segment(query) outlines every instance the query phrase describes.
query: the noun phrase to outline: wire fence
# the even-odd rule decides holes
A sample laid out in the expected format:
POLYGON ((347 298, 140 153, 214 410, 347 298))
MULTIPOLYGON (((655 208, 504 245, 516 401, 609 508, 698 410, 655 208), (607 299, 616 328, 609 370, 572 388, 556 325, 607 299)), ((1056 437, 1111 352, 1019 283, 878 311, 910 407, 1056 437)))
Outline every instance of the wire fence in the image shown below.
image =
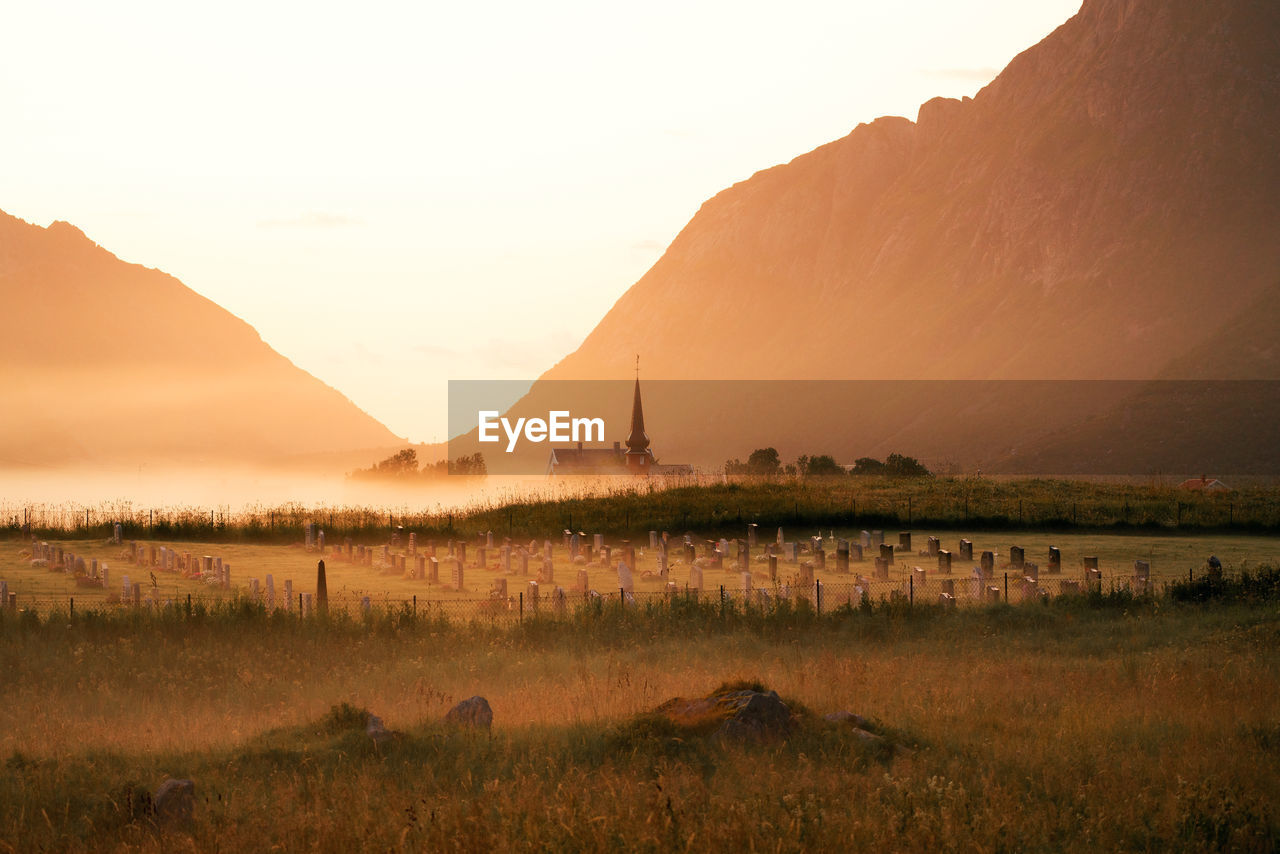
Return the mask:
POLYGON ((531 582, 518 591, 473 598, 398 597, 387 595, 359 595, 344 591, 322 597, 312 591, 286 595, 272 591, 216 591, 205 594, 167 595, 139 584, 129 593, 90 597, 38 591, 5 591, 4 611, 11 616, 26 611, 42 615, 173 611, 188 614, 229 609, 300 618, 339 617, 373 620, 401 617, 456 623, 510 623, 530 619, 580 619, 628 608, 652 612, 697 606, 713 616, 717 611, 764 616, 807 609, 819 615, 844 609, 940 607, 947 608, 1040 602, 1059 598, 1125 592, 1137 597, 1166 595, 1172 582, 1135 575, 1105 575, 1095 569, 1078 578, 1057 574, 1035 577, 1007 572, 975 573, 969 576, 909 576, 899 579, 867 579, 834 582, 817 580, 805 585, 781 583, 765 586, 700 589, 669 583, 666 591, 568 589, 531 582))

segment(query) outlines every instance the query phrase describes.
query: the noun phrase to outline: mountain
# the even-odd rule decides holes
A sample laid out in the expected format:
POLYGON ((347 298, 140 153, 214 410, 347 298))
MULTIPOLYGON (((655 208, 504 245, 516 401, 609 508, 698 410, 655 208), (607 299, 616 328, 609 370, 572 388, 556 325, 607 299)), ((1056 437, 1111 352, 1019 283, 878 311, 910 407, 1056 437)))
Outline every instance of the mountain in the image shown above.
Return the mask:
MULTIPOLYGON (((705 203, 653 267, 622 296, 578 349, 545 374, 543 380, 625 378, 641 353, 646 376, 658 379, 1085 380, 1280 380, 1276 329, 1280 322, 1280 5, 1268 0, 1087 0, 1076 15, 1016 59, 972 99, 934 99, 921 106, 915 122, 892 116, 858 126, 847 136, 728 188, 705 203)), ((1001 447, 1021 443, 1021 460, 1033 458, 1011 425, 979 447, 958 444, 944 413, 935 413, 912 447, 892 449, 938 458, 959 447, 970 467, 1010 459, 1001 447)), ((747 453, 759 439, 747 418, 738 430, 702 418, 693 410, 667 424, 668 450, 678 455, 711 430, 727 456, 747 453)), ((771 444, 806 453, 848 444, 821 419, 799 419, 771 444)), ((1063 432, 1100 419, 1117 403, 1105 392, 1071 413, 1026 411, 1026 420, 1054 419, 1063 432)), ((904 427, 869 406, 856 415, 868 435, 893 435, 904 427)), ((1207 416, 1178 429, 1212 431, 1217 419, 1207 416)), ((1054 438, 1055 448, 1073 445, 1065 433, 1054 438)), ((1197 444, 1180 445, 1196 461, 1197 444)))
POLYGON ((363 462, 378 450, 403 444, 386 428, 343 396, 268 347, 251 326, 163 272, 124 262, 63 221, 41 228, 0 212, 0 291, 6 322, 0 345, 4 377, 5 417, 0 423, 0 465, 37 466, 87 463, 124 466, 165 463, 296 463, 312 458, 330 461, 357 450, 363 462))

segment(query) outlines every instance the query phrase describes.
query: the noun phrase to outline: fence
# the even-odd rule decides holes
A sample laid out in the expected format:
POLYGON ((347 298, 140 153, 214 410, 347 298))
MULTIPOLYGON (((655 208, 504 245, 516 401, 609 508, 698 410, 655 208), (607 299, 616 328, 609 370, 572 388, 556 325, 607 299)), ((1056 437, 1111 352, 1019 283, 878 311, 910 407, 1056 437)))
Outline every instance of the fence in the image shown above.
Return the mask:
POLYGON ((256 595, 238 594, 167 596, 154 591, 128 598, 88 599, 40 591, 8 592, 3 611, 10 617, 27 611, 42 615, 63 614, 195 613, 219 610, 304 619, 326 616, 373 620, 398 617, 454 623, 514 623, 529 619, 582 619, 623 608, 649 612, 694 607, 703 609, 708 617, 729 612, 762 616, 805 609, 819 616, 840 610, 887 606, 897 610, 921 607, 949 608, 1045 601, 1052 599, 1126 591, 1136 596, 1164 594, 1170 584, 1136 576, 1106 576, 1096 572, 1084 578, 1015 576, 1008 572, 962 577, 907 577, 903 579, 863 579, 847 582, 818 582, 802 587, 784 584, 746 589, 717 588, 700 590, 672 585, 666 591, 568 591, 559 586, 548 592, 522 592, 473 599, 381 596, 336 593, 322 600, 314 593, 297 593, 287 599, 261 591, 256 595))

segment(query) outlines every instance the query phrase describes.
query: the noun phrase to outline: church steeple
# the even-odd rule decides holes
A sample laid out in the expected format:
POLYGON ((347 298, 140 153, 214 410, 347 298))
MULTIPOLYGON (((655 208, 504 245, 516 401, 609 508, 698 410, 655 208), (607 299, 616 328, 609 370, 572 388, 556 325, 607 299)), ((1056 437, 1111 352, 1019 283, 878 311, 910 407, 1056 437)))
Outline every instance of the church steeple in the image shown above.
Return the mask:
POLYGON ((630 432, 626 440, 627 450, 626 455, 628 467, 640 471, 645 471, 653 460, 649 451, 650 441, 645 432, 641 394, 638 375, 639 367, 639 358, 637 354, 636 369, 636 374, 630 432))

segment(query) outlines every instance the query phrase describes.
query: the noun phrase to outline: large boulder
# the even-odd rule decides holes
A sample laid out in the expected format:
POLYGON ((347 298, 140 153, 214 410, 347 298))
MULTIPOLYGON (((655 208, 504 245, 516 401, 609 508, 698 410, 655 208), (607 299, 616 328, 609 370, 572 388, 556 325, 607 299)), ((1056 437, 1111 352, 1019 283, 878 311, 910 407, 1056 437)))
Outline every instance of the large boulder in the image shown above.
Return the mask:
POLYGON ((462 701, 449 710, 444 719, 446 724, 463 727, 491 729, 493 715, 490 705, 484 697, 474 696, 462 701))
POLYGON ((699 698, 674 698, 665 702, 655 710, 656 714, 667 718, 680 727, 698 731, 711 732, 727 739, 738 740, 759 740, 785 737, 790 731, 792 723, 792 712, 775 691, 749 687, 723 686, 707 696, 699 698))

